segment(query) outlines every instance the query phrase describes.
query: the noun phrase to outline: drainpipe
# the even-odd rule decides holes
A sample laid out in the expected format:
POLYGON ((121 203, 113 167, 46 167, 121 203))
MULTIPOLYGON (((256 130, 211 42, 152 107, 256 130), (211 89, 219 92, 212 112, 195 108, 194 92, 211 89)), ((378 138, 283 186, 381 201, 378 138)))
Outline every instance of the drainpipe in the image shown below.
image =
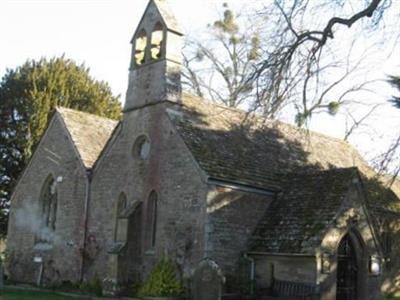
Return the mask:
POLYGON ((86 170, 86 190, 84 206, 84 212, 83 229, 82 254, 79 278, 80 282, 82 282, 84 278, 85 255, 86 243, 87 233, 88 213, 89 204, 90 198, 90 188, 92 176, 92 171, 93 170, 90 169, 86 170))
POLYGON ((244 253, 243 257, 248 261, 249 261, 251 266, 250 271, 250 295, 252 296, 254 295, 255 281, 255 262, 254 258, 252 258, 246 253, 244 253))

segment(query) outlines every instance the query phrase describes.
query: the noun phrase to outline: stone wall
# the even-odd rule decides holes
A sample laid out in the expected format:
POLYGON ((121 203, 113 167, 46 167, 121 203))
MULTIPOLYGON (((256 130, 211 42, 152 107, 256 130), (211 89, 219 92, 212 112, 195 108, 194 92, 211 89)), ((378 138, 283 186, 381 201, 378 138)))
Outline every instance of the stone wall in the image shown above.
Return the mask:
POLYGON ((363 191, 358 181, 353 181, 334 220, 326 220, 326 227, 315 233, 315 238, 321 240, 321 246, 316 249, 308 249, 306 253, 301 254, 273 255, 255 255, 256 283, 258 289, 270 289, 274 280, 289 282, 302 283, 319 286, 320 299, 329 300, 336 300, 338 259, 338 248, 340 243, 345 236, 349 236, 355 252, 355 259, 357 274, 356 287, 357 299, 382 299, 379 283, 383 278, 370 273, 369 264, 371 256, 379 256, 380 252, 369 216, 367 215, 363 191))
POLYGON ((255 262, 255 278, 257 289, 267 289, 271 288, 273 279, 284 281, 289 281, 297 283, 316 284, 316 261, 315 257, 311 256, 269 255, 264 256, 254 256, 255 262))
POLYGON ((227 286, 228 291, 232 285, 237 286, 235 282, 238 278, 238 265, 239 259, 248 249, 248 241, 272 200, 272 196, 261 194, 240 191, 235 189, 213 186, 211 186, 207 199, 206 247, 206 255, 217 263, 227 277, 227 286))
POLYGON ((344 236, 349 235, 356 252, 357 266, 357 299, 381 299, 380 284, 381 276, 376 276, 370 273, 369 268, 369 264, 371 256, 380 256, 380 245, 377 244, 377 237, 373 231, 371 220, 366 211, 365 200, 362 188, 359 182, 354 181, 347 194, 335 219, 326 231, 320 247, 317 251, 319 264, 317 269, 318 279, 321 285, 322 299, 327 300, 336 299, 337 275, 337 253, 339 245, 344 236), (322 271, 322 255, 325 253, 329 258, 330 269, 327 273, 322 271))
MULTIPOLYGON (((203 248, 205 201, 207 188, 200 177, 198 169, 191 155, 171 124, 165 111, 164 104, 160 103, 126 113, 121 126, 117 131, 115 139, 110 142, 98 164, 93 176, 88 229, 88 234, 96 243, 96 252, 92 260, 87 266, 87 278, 97 273, 102 279, 110 276, 114 264, 110 259, 108 252, 113 243, 116 220, 116 203, 121 192, 125 192, 128 200, 128 207, 141 202, 142 214, 139 229, 129 228, 129 237, 140 235, 141 239, 139 249, 131 249, 132 253, 136 253, 138 257, 128 258, 135 266, 137 275, 142 278, 147 274, 157 258, 165 254, 177 261, 185 275, 189 275, 191 269, 203 256, 203 248), (148 223, 146 217, 148 197, 153 190, 158 194, 157 227, 155 249, 149 249, 148 223), (150 151, 147 159, 141 159, 134 147, 136 139, 144 134, 150 142, 150 151)), ((131 266, 130 274, 134 277, 131 266)))
POLYGON ((81 261, 81 251, 83 236, 83 217, 86 189, 86 172, 80 161, 59 116, 55 115, 33 157, 20 180, 12 197, 11 204, 7 243, 7 270, 12 280, 27 282, 36 282, 40 265, 33 262, 34 255, 44 257, 44 263, 43 284, 52 284, 62 280, 79 281, 81 261), (41 217, 39 200, 42 188, 49 175, 58 180, 56 187, 58 198, 58 205, 55 231, 51 233, 52 249, 44 251, 34 250, 36 237, 41 229, 40 223, 41 217))
POLYGON ((381 283, 381 288, 384 293, 393 295, 400 296, 400 255, 399 257, 400 249, 400 222, 399 217, 389 213, 379 216, 384 220, 384 225, 381 232, 380 237, 382 243, 384 255, 383 254, 384 261, 383 268, 384 272, 383 277, 381 283))

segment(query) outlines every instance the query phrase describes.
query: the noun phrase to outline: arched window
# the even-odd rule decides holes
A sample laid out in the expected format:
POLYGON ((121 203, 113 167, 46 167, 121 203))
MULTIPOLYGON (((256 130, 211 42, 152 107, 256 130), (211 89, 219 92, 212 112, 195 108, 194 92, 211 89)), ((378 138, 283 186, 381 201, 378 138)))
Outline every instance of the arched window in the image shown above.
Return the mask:
POLYGON ((127 234, 128 220, 126 215, 127 201, 126 195, 123 193, 121 193, 118 199, 117 205, 116 216, 116 221, 115 238, 115 242, 121 243, 125 244, 127 240, 127 234))
POLYGON ((156 241, 157 221, 157 215, 158 197, 156 192, 152 191, 149 196, 147 206, 147 236, 149 248, 154 248, 155 246, 156 241))
POLYGON ((147 34, 145 30, 143 28, 138 35, 135 41, 135 55, 134 53, 135 59, 135 64, 139 66, 140 65, 144 64, 146 59, 147 36, 147 34))
POLYGON ((150 151, 150 146, 151 148, 150 142, 147 136, 143 135, 140 135, 135 141, 133 146, 133 150, 132 153, 134 158, 138 158, 141 160, 145 160, 149 157, 150 151))
POLYGON ((164 37, 163 28, 162 24, 159 21, 155 26, 152 32, 151 37, 151 59, 154 60, 161 58, 162 54, 163 41, 164 37))
POLYGON ((127 201, 126 197, 124 193, 121 193, 121 194, 118 200, 117 211, 118 217, 122 217, 127 207, 127 201))
POLYGON ((56 226, 57 206, 57 199, 56 182, 52 176, 49 176, 46 180, 42 188, 40 200, 42 217, 42 226, 51 230, 55 230, 56 226))

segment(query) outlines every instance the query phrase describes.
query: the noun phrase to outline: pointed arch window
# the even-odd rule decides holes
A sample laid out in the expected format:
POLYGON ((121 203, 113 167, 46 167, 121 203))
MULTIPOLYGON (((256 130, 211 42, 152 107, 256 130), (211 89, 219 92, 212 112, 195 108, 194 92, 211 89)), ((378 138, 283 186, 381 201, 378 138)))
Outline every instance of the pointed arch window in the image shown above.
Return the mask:
POLYGON ((135 41, 135 50, 134 57, 135 63, 138 67, 146 62, 146 58, 147 38, 147 34, 146 32, 143 28, 139 33, 135 41))
POLYGON ((126 216, 127 203, 127 199, 125 193, 121 193, 118 199, 117 206, 117 211, 116 213, 117 217, 116 221, 115 238, 115 242, 123 244, 125 244, 127 240, 128 220, 126 216))
POLYGON ((117 208, 118 217, 122 217, 123 216, 125 211, 127 207, 127 199, 125 194, 123 193, 122 192, 120 196, 119 196, 117 208))
POLYGON ((164 31, 163 26, 159 21, 155 26, 152 32, 151 37, 151 59, 154 60, 160 59, 162 55, 164 35, 164 31))
POLYGON ((42 221, 42 226, 49 229, 54 231, 56 229, 56 225, 57 209, 58 203, 56 186, 56 182, 52 176, 49 176, 43 185, 40 200, 41 205, 42 221))
POLYGON ((152 191, 149 196, 147 206, 147 235, 148 245, 150 249, 154 249, 156 242, 157 223, 157 219, 158 197, 156 191, 152 191))

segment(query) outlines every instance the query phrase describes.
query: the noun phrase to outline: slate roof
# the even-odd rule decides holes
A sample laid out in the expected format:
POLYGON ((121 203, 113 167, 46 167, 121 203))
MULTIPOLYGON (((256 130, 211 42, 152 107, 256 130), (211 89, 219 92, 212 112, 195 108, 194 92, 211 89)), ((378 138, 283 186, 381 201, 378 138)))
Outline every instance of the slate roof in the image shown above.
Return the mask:
POLYGON ((150 6, 154 5, 157 9, 161 16, 165 26, 166 26, 167 30, 172 31, 180 35, 183 35, 183 31, 178 22, 169 5, 167 0, 151 0, 148 4, 136 30, 136 31, 133 36, 134 37, 135 37, 140 29, 140 25, 143 21, 146 15, 149 10, 150 6))
MULTIPOLYGON (((374 178, 375 173, 350 144, 341 140, 317 133, 299 129, 291 125, 247 114, 243 111, 214 104, 188 94, 183 94, 181 104, 169 104, 167 110, 168 116, 199 166, 209 178, 280 192, 279 198, 272 203, 254 234, 251 245, 253 251, 280 253, 308 253, 320 243, 322 234, 336 214, 348 190, 352 178, 358 174, 362 175, 369 209, 377 216, 373 221, 373 226, 379 228, 379 214, 386 211, 400 212, 400 202, 395 193, 400 186, 396 180, 393 189, 386 188, 374 178)), ((99 157, 118 122, 89 114, 65 108, 57 108, 86 167, 90 169, 99 157)))
POLYGON ((312 254, 315 248, 321 244, 324 233, 328 227, 334 220, 354 178, 358 176, 357 168, 345 168, 343 169, 337 169, 296 173, 283 175, 284 180, 282 183, 283 191, 281 195, 275 200, 271 204, 262 220, 258 225, 251 239, 250 246, 250 250, 255 252, 312 254))
POLYGON ((157 7, 167 27, 167 29, 171 30, 177 33, 181 33, 183 32, 177 20, 171 10, 171 9, 166 0, 153 0, 157 7))
POLYGON ((76 147, 84 165, 88 169, 92 168, 94 164, 99 157, 102 151, 105 146, 118 122, 107 118, 100 117, 95 115, 66 108, 58 107, 57 111, 61 117, 70 135, 73 142, 76 147))
POLYGON ((280 178, 278 174, 287 173, 308 169, 321 170, 319 169, 358 167, 362 170, 368 171, 369 167, 355 150, 347 142, 310 131, 302 130, 279 121, 275 121, 249 115, 243 111, 213 104, 199 98, 184 93, 182 106, 175 106, 168 110, 171 119, 189 149, 200 166, 210 178, 267 189, 276 190, 280 188, 280 178))
MULTIPOLYGON (((183 140, 201 168, 210 178, 277 191, 282 190, 281 182, 282 174, 310 170, 357 167, 362 175, 366 175, 366 180, 371 180, 375 173, 351 145, 344 141, 321 134, 304 130, 282 122, 249 115, 243 111, 215 104, 191 95, 184 92, 182 99, 182 103, 171 105, 167 111, 170 118, 183 140)), ((118 122, 113 120, 74 110, 60 107, 56 109, 62 118, 80 155, 85 166, 90 169, 99 157, 118 122)), ((400 203, 393 200, 400 194, 400 185, 397 180, 392 188, 382 193, 382 187, 375 185, 368 184, 368 192, 378 208, 385 207, 394 211, 400 211, 400 203)))
POLYGON ((400 184, 397 180, 391 188, 385 187, 377 178, 375 173, 352 146, 345 141, 310 131, 303 130, 288 124, 250 115, 240 110, 214 104, 184 93, 181 106, 174 106, 168 110, 170 118, 200 167, 209 178, 231 182, 274 191, 283 191, 278 200, 274 201, 259 225, 252 241, 252 250, 273 253, 310 253, 321 241, 323 231, 334 218, 351 183, 351 179, 358 174, 362 176, 366 195, 367 207, 373 215, 372 224, 376 229, 380 227, 380 216, 390 212, 395 214, 397 219, 400 212, 400 184))

